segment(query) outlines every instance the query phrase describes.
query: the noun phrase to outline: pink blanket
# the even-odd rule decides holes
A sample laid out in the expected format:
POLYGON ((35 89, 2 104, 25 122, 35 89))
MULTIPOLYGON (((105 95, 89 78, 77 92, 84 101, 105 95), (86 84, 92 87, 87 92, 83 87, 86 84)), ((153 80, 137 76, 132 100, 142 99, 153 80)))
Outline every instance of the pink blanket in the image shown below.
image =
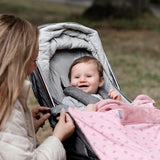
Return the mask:
POLYGON ((154 101, 149 97, 144 95, 140 95, 130 104, 125 104, 122 102, 109 99, 107 100, 103 100, 97 103, 98 109, 96 112, 81 111, 80 109, 70 107, 69 112, 75 120, 79 126, 98 157, 101 160, 160 160, 160 111, 154 107, 154 101))

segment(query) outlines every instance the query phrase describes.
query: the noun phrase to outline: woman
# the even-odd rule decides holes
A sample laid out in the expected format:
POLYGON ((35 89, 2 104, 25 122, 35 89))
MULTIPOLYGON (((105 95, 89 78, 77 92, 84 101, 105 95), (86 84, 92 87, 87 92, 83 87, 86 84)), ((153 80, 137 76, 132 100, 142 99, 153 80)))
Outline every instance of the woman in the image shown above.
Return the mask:
POLYGON ((63 109, 60 115, 59 121, 53 132, 53 135, 47 138, 42 144, 37 147, 36 138, 35 133, 42 124, 49 118, 50 114, 42 114, 43 111, 48 110, 46 107, 38 107, 32 110, 32 115, 27 105, 27 101, 30 87, 30 83, 26 80, 27 76, 36 68, 36 59, 38 55, 38 29, 32 25, 27 21, 19 18, 12 15, 0 15, 0 159, 9 160, 14 160, 12 159, 21 160, 25 159, 29 160, 33 159, 44 160, 48 160, 52 159, 58 160, 62 160, 66 159, 65 151, 61 142, 69 137, 74 131, 74 126, 73 122, 68 114, 67 115, 63 109))

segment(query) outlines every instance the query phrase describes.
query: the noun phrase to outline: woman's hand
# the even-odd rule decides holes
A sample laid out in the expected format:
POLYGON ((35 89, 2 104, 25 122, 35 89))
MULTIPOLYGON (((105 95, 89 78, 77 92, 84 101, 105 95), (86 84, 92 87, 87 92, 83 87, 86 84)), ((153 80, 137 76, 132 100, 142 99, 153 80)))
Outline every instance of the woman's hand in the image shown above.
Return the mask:
POLYGON ((75 129, 75 127, 71 118, 65 111, 66 110, 62 109, 60 115, 59 119, 58 117, 59 120, 53 132, 53 136, 57 136, 55 137, 59 138, 60 141, 63 141, 70 137, 73 133, 75 129))
POLYGON ((108 95, 109 97, 115 100, 117 100, 121 101, 122 99, 121 98, 121 94, 117 91, 113 89, 111 89, 108 95))
POLYGON ((46 120, 50 117, 50 113, 43 113, 50 110, 49 109, 48 107, 43 107, 39 106, 37 107, 33 109, 32 109, 31 113, 32 111, 33 120, 35 131, 36 133, 40 127, 44 127, 42 126, 44 125, 46 120))

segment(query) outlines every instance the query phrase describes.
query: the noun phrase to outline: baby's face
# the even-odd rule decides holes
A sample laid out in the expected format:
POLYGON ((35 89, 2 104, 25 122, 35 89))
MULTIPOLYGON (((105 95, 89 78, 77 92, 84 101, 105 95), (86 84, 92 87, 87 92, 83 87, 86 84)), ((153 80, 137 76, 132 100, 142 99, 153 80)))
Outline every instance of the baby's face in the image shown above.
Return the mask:
POLYGON ((102 86, 104 81, 103 78, 100 78, 99 75, 97 68, 97 67, 94 63, 86 62, 84 63, 79 63, 74 66, 73 67, 71 71, 71 85, 76 87, 86 92, 87 93, 91 94, 95 94, 97 91, 98 87, 102 86))

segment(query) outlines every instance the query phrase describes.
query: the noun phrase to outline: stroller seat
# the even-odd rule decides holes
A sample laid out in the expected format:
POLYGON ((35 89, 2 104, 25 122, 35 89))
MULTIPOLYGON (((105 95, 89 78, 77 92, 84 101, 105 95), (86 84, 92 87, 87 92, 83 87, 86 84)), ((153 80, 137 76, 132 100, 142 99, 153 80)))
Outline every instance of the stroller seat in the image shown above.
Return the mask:
MULTIPOLYGON (((108 91, 112 88, 118 90, 121 94, 123 102, 130 103, 130 100, 120 91, 120 87, 113 71, 104 51, 98 34, 95 30, 76 23, 57 23, 53 24, 48 24, 40 26, 39 27, 40 34, 39 39, 39 53, 37 61, 38 69, 33 72, 30 77, 32 84, 33 91, 40 105, 57 108, 65 96, 63 90, 70 85, 68 78, 68 74, 69 68, 73 61, 78 58, 86 55, 95 57, 97 59, 102 63, 104 70, 104 85, 101 87, 107 91, 108 91)), ((76 125, 76 131, 72 138, 64 143, 67 155, 67 159, 98 159, 89 145, 83 134, 76 125)), ((49 120, 52 127, 54 128, 55 124, 55 117, 51 116, 49 120)), ((59 110, 56 111, 59 112, 59 110)))

